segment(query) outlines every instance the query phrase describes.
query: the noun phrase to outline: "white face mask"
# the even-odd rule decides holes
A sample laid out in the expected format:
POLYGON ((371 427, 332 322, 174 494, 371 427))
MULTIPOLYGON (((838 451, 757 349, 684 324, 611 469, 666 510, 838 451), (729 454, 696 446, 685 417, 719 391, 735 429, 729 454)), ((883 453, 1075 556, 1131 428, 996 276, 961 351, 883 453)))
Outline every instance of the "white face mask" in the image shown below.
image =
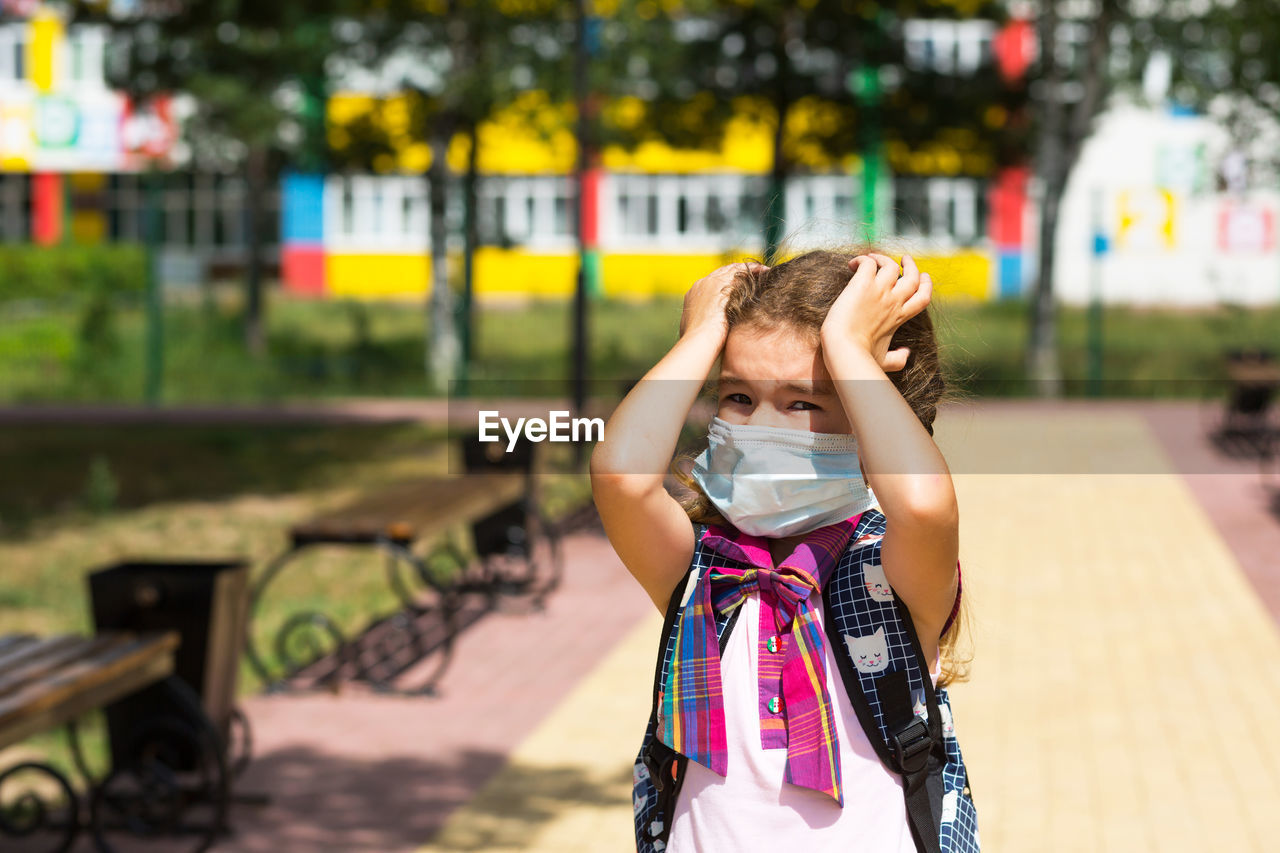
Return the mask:
POLYGON ((709 428, 709 448, 695 460, 691 475, 724 517, 745 534, 778 538, 806 533, 859 514, 877 503, 861 473, 855 436, 845 434, 817 433, 801 430, 731 424, 715 416, 709 428))

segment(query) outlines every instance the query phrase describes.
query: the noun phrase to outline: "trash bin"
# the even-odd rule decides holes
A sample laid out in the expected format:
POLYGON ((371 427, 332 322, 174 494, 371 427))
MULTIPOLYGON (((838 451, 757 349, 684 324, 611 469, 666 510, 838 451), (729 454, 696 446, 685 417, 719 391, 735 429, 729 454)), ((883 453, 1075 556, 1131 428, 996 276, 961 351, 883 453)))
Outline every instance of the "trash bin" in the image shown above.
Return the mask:
MULTIPOLYGON (((224 745, 229 741, 232 712, 236 701, 239 661, 243 649, 248 603, 248 562, 235 559, 220 561, 178 560, 121 562, 89 572, 88 579, 95 630, 177 631, 182 639, 175 655, 175 674, 185 681, 200 699, 207 716, 220 733, 224 745)), ((180 709, 160 707, 174 702, 159 684, 151 686, 105 708, 113 764, 124 758, 131 732, 139 722, 159 712, 171 711, 181 717, 180 709)))

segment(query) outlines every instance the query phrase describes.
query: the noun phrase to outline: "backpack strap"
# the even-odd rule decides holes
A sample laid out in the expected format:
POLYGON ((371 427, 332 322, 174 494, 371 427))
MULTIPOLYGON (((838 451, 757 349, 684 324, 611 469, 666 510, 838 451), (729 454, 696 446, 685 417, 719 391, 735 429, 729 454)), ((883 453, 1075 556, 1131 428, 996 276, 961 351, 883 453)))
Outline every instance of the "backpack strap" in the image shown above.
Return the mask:
POLYGON ((877 509, 864 514, 841 561, 824 590, 825 628, 848 696, 866 736, 883 764, 903 778, 904 798, 911 831, 918 853, 941 853, 940 838, 943 789, 942 771, 947 759, 937 695, 927 670, 922 666, 923 654, 907 610, 896 595, 872 594, 866 581, 867 568, 879 569, 884 517, 877 509), (887 659, 879 669, 858 670, 851 647, 870 640, 887 659))
POLYGON ((696 556, 699 549, 703 526, 695 525, 695 558, 681 581, 677 583, 667 605, 655 669, 649 727, 653 733, 641 750, 641 760, 649 772, 649 777, 657 793, 657 803, 649 832, 652 840, 665 846, 670 830, 670 821, 678 791, 683 781, 686 759, 657 737, 657 720, 664 675, 670 664, 669 655, 670 642, 680 614, 692 595, 700 574, 701 566, 696 556))
POLYGON ((911 697, 906 672, 898 671, 879 677, 877 691, 889 731, 889 751, 904 782, 904 797, 911 830, 918 850, 922 853, 940 853, 941 813, 932 804, 942 802, 942 777, 932 766, 931 757, 935 740, 931 738, 928 725, 913 713, 910 701, 911 697))
MULTIPOLYGON (((690 568, 673 591, 666 610, 655 672, 648 735, 642 746, 639 759, 648 772, 648 779, 656 792, 656 804, 638 816, 637 834, 646 836, 653 850, 662 850, 668 840, 677 797, 685 779, 688 758, 660 740, 657 734, 657 719, 660 693, 672 660, 674 635, 678 628, 677 621, 703 579, 703 569, 707 562, 703 550, 702 537, 707 525, 695 524, 695 553, 690 568)), ((736 608, 727 617, 717 616, 719 647, 722 654, 742 608, 736 608)))

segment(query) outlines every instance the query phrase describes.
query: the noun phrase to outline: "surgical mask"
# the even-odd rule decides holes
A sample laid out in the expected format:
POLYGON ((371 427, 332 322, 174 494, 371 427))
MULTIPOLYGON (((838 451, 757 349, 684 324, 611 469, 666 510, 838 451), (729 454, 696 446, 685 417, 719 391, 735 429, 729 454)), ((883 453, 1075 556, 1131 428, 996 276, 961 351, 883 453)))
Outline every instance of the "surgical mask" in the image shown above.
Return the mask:
POLYGON ((846 434, 818 433, 802 430, 731 424, 716 416, 710 424, 707 449, 696 459, 691 474, 717 509, 737 528, 746 534, 779 538, 806 533, 857 515, 877 503, 860 470, 855 436, 846 434))

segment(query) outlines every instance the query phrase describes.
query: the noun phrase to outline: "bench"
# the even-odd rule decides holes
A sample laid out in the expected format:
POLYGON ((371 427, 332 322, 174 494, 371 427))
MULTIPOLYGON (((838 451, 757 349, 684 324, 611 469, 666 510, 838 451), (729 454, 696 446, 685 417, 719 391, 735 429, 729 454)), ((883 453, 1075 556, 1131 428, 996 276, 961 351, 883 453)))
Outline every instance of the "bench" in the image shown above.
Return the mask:
POLYGON ((84 799, 63 773, 45 762, 30 760, 0 768, 0 790, 8 782, 23 793, 0 803, 0 840, 32 839, 47 830, 54 834, 54 845, 37 849, 66 851, 85 827, 90 830, 98 850, 108 853, 116 849, 110 838, 120 829, 132 835, 196 831, 196 851, 204 851, 225 828, 230 786, 224 743, 191 688, 174 674, 178 632, 157 633, 106 632, 92 637, 65 635, 43 638, 28 634, 0 635, 0 750, 38 734, 65 726, 74 764, 88 786, 84 799), (111 767, 103 778, 95 778, 86 765, 76 723, 82 716, 157 684, 171 697, 179 714, 168 711, 139 719, 128 733, 127 748, 112 757, 111 767), (209 817, 194 827, 186 816, 199 809, 209 817), (54 808, 53 794, 64 800, 65 809, 54 808), (43 784, 31 784, 30 778, 43 778, 43 784))
POLYGON ((431 693, 450 660, 456 634, 491 609, 501 594, 531 593, 536 606, 558 585, 561 570, 557 531, 542 515, 535 491, 532 445, 524 441, 509 455, 502 446, 470 439, 462 443, 464 475, 399 482, 381 488, 342 507, 305 520, 289 529, 287 547, 265 567, 252 587, 247 658, 270 692, 315 688, 337 689, 344 680, 363 681, 384 692, 431 693), (320 546, 365 547, 384 553, 386 578, 400 607, 397 611, 376 618, 349 639, 334 619, 317 610, 297 611, 290 615, 273 638, 278 665, 273 672, 256 644, 252 627, 267 588, 301 552, 320 546), (394 681, 412 667, 421 685, 408 690, 397 687, 394 681), (470 548, 460 547, 451 533, 464 525, 469 532, 470 548), (420 662, 434 655, 434 664, 424 675, 420 662))

